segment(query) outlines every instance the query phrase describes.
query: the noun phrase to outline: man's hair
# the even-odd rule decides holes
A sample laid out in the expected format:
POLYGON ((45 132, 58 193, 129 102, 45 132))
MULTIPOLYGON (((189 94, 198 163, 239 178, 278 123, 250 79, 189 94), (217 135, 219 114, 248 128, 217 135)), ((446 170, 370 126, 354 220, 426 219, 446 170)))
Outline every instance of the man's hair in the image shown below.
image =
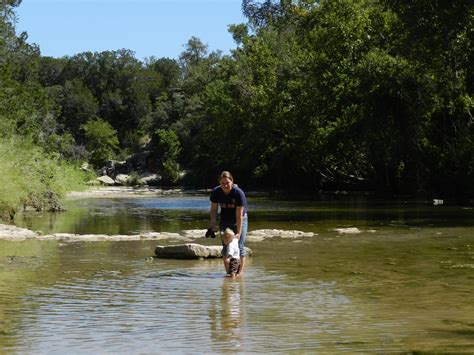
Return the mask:
POLYGON ((219 183, 221 179, 226 178, 230 179, 233 183, 233 178, 232 174, 228 171, 223 171, 219 176, 218 181, 219 183))

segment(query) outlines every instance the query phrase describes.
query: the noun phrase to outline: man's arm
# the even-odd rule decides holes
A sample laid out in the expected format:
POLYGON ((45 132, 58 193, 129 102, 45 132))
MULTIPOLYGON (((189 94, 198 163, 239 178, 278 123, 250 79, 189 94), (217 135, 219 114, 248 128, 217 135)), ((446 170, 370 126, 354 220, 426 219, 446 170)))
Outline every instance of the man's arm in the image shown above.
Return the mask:
POLYGON ((236 238, 240 239, 240 236, 242 228, 242 224, 244 207, 242 206, 237 206, 236 209, 236 238))
POLYGON ((217 220, 218 208, 218 204, 213 202, 211 202, 210 219, 210 227, 213 231, 217 231, 217 220))

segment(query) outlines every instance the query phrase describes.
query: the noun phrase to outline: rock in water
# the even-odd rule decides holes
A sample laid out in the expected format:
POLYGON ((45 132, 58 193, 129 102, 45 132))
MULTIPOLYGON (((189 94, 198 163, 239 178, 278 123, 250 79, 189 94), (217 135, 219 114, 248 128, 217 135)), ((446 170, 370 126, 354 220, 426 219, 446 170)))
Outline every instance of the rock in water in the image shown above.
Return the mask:
MULTIPOLYGON (((221 256, 222 246, 205 246, 200 244, 192 243, 185 244, 180 244, 164 246, 157 246, 155 249, 155 255, 160 258, 177 259, 191 259, 214 258, 220 258, 221 256)), ((247 256, 251 256, 251 250, 246 247, 247 256)))

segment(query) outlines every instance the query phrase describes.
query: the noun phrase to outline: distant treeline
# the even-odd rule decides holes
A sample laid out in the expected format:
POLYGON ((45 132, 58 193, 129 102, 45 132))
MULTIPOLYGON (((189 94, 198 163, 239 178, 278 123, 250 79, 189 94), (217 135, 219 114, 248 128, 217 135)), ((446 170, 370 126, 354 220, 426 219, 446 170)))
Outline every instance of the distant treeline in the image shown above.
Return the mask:
POLYGON ((145 149, 157 158, 155 169, 164 175, 166 183, 184 183, 178 179, 182 170, 190 171, 185 183, 202 187, 212 186, 220 169, 231 170, 241 185, 285 190, 359 188, 398 194, 474 195, 474 130, 473 105, 474 3, 470 0, 445 1, 405 0, 289 0, 243 1, 242 8, 248 22, 228 26, 237 46, 229 55, 210 51, 200 39, 191 37, 178 59, 150 57, 139 61, 130 50, 88 52, 61 58, 42 57, 36 45, 28 43, 26 34, 15 34, 15 8, 21 0, 8 0, 1 3, 0 74, 0 134, 2 142, 14 136, 29 141, 59 162, 91 162, 98 168, 110 159, 123 160, 132 153, 145 149))

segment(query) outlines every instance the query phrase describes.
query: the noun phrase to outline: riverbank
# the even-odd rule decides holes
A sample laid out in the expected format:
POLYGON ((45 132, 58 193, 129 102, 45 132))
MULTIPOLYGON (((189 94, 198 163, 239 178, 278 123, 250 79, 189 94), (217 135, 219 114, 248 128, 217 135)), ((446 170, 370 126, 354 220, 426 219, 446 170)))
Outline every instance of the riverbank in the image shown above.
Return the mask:
POLYGON ((191 190, 185 190, 182 188, 161 188, 149 186, 132 187, 128 186, 111 186, 107 187, 92 187, 86 190, 69 192, 66 196, 66 198, 93 198, 98 197, 102 198, 131 197, 156 196, 167 195, 175 195, 182 194, 186 191, 186 193, 195 193, 204 192, 206 191, 191 190))
MULTIPOLYGON (((297 193, 288 193, 283 191, 271 190, 266 191, 260 190, 249 190, 246 195, 254 197, 271 196, 286 200, 291 199, 302 201, 310 199, 313 200, 346 200, 360 199, 376 201, 402 202, 405 204, 422 204, 439 206, 446 205, 472 206, 474 203, 474 199, 465 200, 451 199, 435 199, 430 196, 397 196, 381 194, 365 191, 320 191, 313 195, 307 193, 303 194, 297 193)), ((145 186, 94 186, 82 191, 73 191, 66 194, 66 199, 99 198, 134 198, 159 196, 194 195, 203 195, 210 194, 211 189, 201 189, 185 187, 167 187, 145 186)))

